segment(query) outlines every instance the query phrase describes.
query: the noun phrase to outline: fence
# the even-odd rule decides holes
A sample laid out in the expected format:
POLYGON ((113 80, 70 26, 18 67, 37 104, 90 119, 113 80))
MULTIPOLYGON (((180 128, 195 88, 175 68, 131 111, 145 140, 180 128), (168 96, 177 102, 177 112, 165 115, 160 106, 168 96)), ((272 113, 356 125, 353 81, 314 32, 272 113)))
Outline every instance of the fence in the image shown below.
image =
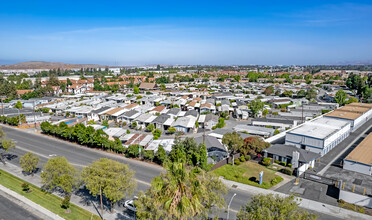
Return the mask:
POLYGON ((233 155, 233 157, 229 157, 216 163, 211 169, 210 171, 214 170, 227 164, 231 162, 235 159, 239 159, 240 157, 240 153, 236 153, 238 154, 233 155))

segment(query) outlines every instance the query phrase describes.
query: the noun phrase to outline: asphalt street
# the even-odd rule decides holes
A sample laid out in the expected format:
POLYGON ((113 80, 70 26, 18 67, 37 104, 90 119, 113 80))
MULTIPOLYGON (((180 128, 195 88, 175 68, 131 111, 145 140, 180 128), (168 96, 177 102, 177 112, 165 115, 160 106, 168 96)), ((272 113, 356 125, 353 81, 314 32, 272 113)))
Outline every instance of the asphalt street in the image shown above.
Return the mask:
MULTIPOLYGON (((9 151, 10 157, 8 162, 19 166, 19 158, 27 152, 29 151, 37 154, 40 158, 39 169, 54 154, 58 156, 64 156, 70 163, 79 168, 85 166, 94 161, 104 157, 116 160, 129 165, 135 172, 135 178, 138 180, 136 193, 141 190, 144 191, 149 188, 152 179, 160 174, 163 170, 160 166, 126 158, 121 156, 94 149, 90 149, 86 147, 63 141, 50 137, 34 133, 30 131, 24 131, 4 126, 1 126, 6 133, 8 138, 13 139, 16 143, 16 148, 9 151)), ((228 204, 233 194, 237 193, 232 202, 230 208, 230 218, 235 219, 236 214, 240 208, 250 200, 251 196, 248 192, 236 189, 231 189, 225 197, 226 204, 228 204)), ((336 219, 330 216, 325 216, 320 219, 336 219)), ((227 212, 222 213, 219 217, 226 218, 227 212)), ((319 217, 321 215, 317 213, 319 217)))
POLYGON ((37 220, 41 219, 39 218, 30 212, 26 210, 14 202, 10 200, 2 195, 0 195, 0 220, 37 220))

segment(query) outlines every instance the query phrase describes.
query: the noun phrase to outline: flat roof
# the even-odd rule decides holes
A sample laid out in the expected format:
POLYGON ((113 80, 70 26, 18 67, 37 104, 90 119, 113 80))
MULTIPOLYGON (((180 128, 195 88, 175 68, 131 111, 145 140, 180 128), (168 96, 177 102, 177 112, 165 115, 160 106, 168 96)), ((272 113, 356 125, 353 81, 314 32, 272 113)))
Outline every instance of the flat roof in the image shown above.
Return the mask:
POLYGON ((339 109, 339 110, 344 111, 352 112, 356 113, 360 113, 364 114, 366 112, 370 110, 370 108, 366 107, 359 106, 353 105, 348 105, 344 106, 340 108, 339 109))
POLYGON ((370 133, 349 155, 345 158, 346 160, 353 161, 365 164, 370 165, 372 166, 372 133, 370 133))
POLYGON ((301 125, 297 128, 292 130, 293 131, 287 132, 290 134, 294 134, 311 137, 319 139, 324 139, 333 133, 339 130, 348 124, 349 124, 349 122, 342 120, 335 119, 331 118, 324 117, 317 119, 316 119, 310 122, 307 122, 301 125))
POLYGON ((347 105, 352 106, 356 106, 368 108, 372 109, 372 104, 364 103, 351 103, 347 105))
POLYGON ((349 119, 354 120, 358 118, 363 114, 361 113, 351 112, 339 110, 335 110, 331 112, 326 114, 325 116, 329 117, 333 117, 345 119, 349 119))

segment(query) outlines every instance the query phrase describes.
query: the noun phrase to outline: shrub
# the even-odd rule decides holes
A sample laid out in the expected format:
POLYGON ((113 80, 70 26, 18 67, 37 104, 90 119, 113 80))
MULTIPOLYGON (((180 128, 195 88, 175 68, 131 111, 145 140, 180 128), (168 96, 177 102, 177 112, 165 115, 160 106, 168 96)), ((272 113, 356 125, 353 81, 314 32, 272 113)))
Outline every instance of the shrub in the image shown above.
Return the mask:
POLYGON ((278 112, 272 112, 272 115, 278 115, 278 112))
POLYGON ((240 165, 240 160, 239 159, 235 159, 234 162, 235 165, 240 165))
POLYGON ((264 158, 262 162, 263 165, 265 166, 269 166, 271 163, 271 158, 264 158))
POLYGON ((363 213, 364 215, 365 211, 363 207, 359 207, 358 210, 359 213, 363 213))
POLYGON ((246 161, 248 161, 252 158, 251 157, 250 155, 246 155, 245 158, 246 161))
POLYGON ((21 184, 22 190, 25 191, 29 191, 30 187, 29 184, 24 182, 24 183, 21 184))
POLYGON ((280 165, 285 166, 286 166, 286 162, 281 162, 283 161, 279 162, 280 165))
POLYGON ((292 164, 290 163, 288 163, 287 166, 291 168, 292 168, 292 164))
POLYGON ((275 178, 271 180, 271 184, 274 185, 275 185, 282 181, 284 179, 282 177, 278 176, 276 177, 275 178))
POLYGON ((61 207, 65 209, 68 209, 70 206, 70 201, 71 197, 70 195, 66 195, 62 201, 61 203, 61 207))
POLYGON ((245 155, 241 155, 240 160, 241 162, 245 162, 246 160, 244 156, 245 155))
POLYGON ((278 164, 280 163, 280 161, 276 160, 273 161, 278 164))
POLYGON ((292 174, 292 170, 287 168, 283 168, 285 169, 281 169, 282 174, 283 173, 291 176, 292 174))

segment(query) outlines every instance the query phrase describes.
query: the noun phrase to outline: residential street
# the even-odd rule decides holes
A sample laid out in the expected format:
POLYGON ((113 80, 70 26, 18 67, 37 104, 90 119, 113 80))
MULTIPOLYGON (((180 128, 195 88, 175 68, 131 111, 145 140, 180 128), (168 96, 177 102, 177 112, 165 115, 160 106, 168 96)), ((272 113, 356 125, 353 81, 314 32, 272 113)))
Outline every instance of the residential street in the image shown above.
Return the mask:
POLYGON ((41 219, 29 211, 25 209, 15 202, 10 199, 6 197, 7 195, 2 193, 0 190, 0 220, 37 220, 41 219))
MULTIPOLYGON (((135 170, 136 172, 135 176, 138 181, 138 186, 136 192, 146 190, 149 186, 153 177, 158 176, 162 169, 160 166, 154 165, 139 161, 129 159, 116 155, 80 146, 53 138, 23 130, 19 130, 5 126, 2 126, 3 130, 7 133, 7 137, 12 139, 16 142, 17 148, 9 150, 10 156, 10 163, 19 166, 19 158, 28 151, 36 153, 40 158, 39 169, 50 157, 49 155, 55 154, 58 156, 63 156, 67 158, 70 163, 79 168, 80 168, 102 157, 114 159, 129 165, 131 169, 135 170)), ((233 194, 237 194, 232 201, 230 209, 230 218, 234 219, 238 211, 242 205, 246 204, 252 195, 245 191, 237 189, 231 189, 225 198, 226 204, 228 204, 233 194)), ((321 218, 319 219, 337 219, 331 216, 328 216, 317 213, 321 218)), ((223 212, 220 216, 226 218, 227 212, 223 212)))

